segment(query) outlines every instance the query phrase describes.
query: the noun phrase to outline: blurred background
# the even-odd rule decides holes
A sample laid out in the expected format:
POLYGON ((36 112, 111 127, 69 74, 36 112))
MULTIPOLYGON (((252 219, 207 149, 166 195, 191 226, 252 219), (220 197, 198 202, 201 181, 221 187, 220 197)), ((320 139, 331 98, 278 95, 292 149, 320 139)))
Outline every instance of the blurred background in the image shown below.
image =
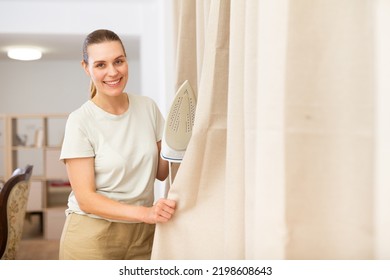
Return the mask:
POLYGON ((16 167, 23 166, 29 163, 34 165, 33 178, 31 187, 23 240, 19 258, 28 259, 46 259, 57 258, 58 242, 64 220, 64 211, 70 189, 64 167, 58 159, 66 118, 68 114, 89 99, 89 79, 81 67, 83 40, 88 33, 101 28, 110 29, 120 36, 124 44, 128 58, 129 68, 129 79, 126 91, 136 94, 149 96, 156 101, 165 116, 173 92, 172 79, 173 75, 172 66, 173 51, 172 44, 172 14, 170 1, 148 0, 115 0, 111 1, 97 0, 55 0, 0 0, 0 179, 5 181, 16 167), (31 47, 39 49, 42 53, 41 60, 23 61, 8 58, 7 51, 15 47, 31 47))
MULTIPOLYGON (((69 188, 63 168, 56 163, 64 120, 67 114, 77 108, 88 99, 89 80, 80 66, 82 41, 87 33, 99 28, 113 29, 123 40, 129 57, 130 75, 127 91, 152 97, 165 116, 178 84, 188 78, 200 98, 202 121, 217 112, 228 112, 221 119, 223 138, 214 140, 216 145, 201 150, 209 135, 197 135, 189 162, 196 163, 197 156, 201 163, 196 170, 191 163, 178 174, 186 187, 191 176, 199 181, 194 189, 205 200, 191 201, 190 189, 177 187, 172 193, 184 200, 188 197, 188 211, 158 233, 156 250, 161 258, 336 259, 390 259, 390 99, 390 0, 280 0, 276 1, 238 0, 111 0, 0 0, 0 178, 5 179, 17 165, 23 165, 31 158, 37 159, 34 190, 29 219, 38 218, 38 240, 58 240, 63 222, 63 210, 69 188), (23 62, 9 59, 5 53, 11 46, 34 45, 44 52, 41 60, 23 62), (195 222, 209 230, 188 232, 195 222), (38 141, 41 128, 48 138, 45 142, 38 141), (211 164, 217 157, 221 156, 221 162, 211 164), (210 156, 210 160, 203 160, 200 155, 210 156), (179 236, 174 233, 181 231, 186 233, 179 236), (189 237, 193 246, 188 248, 189 237)), ((202 129, 213 122, 198 122, 202 129)))

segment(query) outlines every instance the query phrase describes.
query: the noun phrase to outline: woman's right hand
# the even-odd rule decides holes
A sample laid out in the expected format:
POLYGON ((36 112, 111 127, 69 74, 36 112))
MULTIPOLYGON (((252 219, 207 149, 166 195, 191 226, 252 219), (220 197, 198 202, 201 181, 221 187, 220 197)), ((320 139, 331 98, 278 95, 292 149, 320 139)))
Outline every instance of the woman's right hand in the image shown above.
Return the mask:
POLYGON ((165 223, 169 221, 172 217, 175 212, 176 206, 176 201, 168 199, 161 198, 151 207, 147 209, 146 214, 144 218, 144 222, 147 223, 151 224, 160 223, 165 223))

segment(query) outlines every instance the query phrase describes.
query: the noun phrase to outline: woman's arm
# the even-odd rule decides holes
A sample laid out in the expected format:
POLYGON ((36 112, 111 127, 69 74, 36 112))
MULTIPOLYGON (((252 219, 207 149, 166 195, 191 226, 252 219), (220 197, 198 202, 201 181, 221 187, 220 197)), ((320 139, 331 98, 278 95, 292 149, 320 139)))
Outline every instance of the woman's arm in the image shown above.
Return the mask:
POLYGON ((94 169, 94 158, 74 158, 65 160, 68 175, 71 185, 81 210, 87 213, 93 214, 107 219, 120 220, 134 222, 143 222, 152 224, 157 223, 163 223, 169 221, 174 213, 176 204, 175 201, 164 199, 160 199, 154 206, 150 207, 138 206, 125 204, 108 198, 96 192, 94 169))
POLYGON ((157 141, 158 153, 159 160, 158 163, 158 168, 156 176, 157 179, 161 181, 164 181, 167 177, 169 173, 169 162, 161 158, 160 154, 161 152, 161 141, 159 141, 158 143, 157 141))

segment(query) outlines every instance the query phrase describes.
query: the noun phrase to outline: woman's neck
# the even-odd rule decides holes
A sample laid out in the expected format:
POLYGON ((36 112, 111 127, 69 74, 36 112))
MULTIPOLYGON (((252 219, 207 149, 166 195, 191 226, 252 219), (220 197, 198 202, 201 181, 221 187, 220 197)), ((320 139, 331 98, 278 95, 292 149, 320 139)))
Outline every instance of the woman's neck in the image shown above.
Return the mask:
POLYGON ((92 103, 93 102, 99 107, 105 111, 111 114, 118 115, 120 115, 127 111, 129 107, 129 103, 128 96, 126 93, 124 93, 118 96, 112 97, 102 94, 97 93, 92 99, 92 103))

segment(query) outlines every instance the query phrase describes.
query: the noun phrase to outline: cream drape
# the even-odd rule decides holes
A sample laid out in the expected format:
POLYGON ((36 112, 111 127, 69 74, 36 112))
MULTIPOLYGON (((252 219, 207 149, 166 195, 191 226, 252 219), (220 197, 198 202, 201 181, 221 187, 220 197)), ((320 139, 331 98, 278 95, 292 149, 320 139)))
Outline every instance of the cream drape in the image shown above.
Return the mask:
POLYGON ((386 1, 358 0, 230 0, 175 0, 177 43, 177 86, 188 79, 199 97, 192 139, 168 196, 178 201, 177 213, 171 222, 157 226, 152 258, 157 259, 363 259, 390 258, 390 245, 385 236, 389 231, 390 210, 383 197, 389 194, 386 166, 390 161, 389 144, 382 140, 390 131, 386 106, 377 100, 390 101, 383 89, 387 86, 384 76, 377 73, 389 69, 383 59, 387 55, 376 51, 389 45, 387 41, 377 39, 387 35, 385 15, 378 6, 390 8, 386 1))

